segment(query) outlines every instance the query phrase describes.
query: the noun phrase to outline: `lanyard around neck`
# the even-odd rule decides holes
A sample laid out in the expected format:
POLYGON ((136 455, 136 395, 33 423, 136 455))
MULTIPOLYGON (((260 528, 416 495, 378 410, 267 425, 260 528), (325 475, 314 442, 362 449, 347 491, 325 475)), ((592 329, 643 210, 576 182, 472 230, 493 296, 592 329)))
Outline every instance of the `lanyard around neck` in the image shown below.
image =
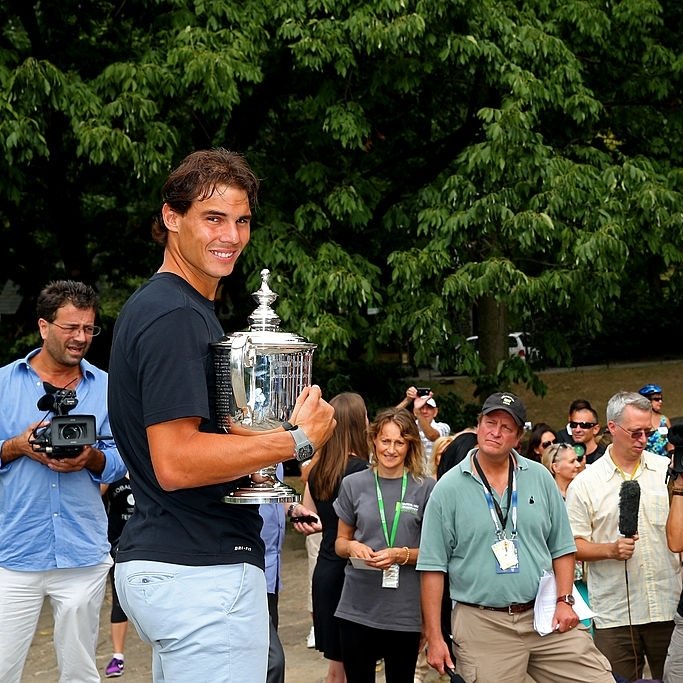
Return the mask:
POLYGON ((394 542, 396 537, 401 509, 407 487, 407 471, 404 467, 402 481, 400 501, 396 502, 394 517, 391 532, 391 536, 389 536, 382 492, 380 487, 378 474, 375 469, 375 476, 377 496, 378 505, 381 522, 386 543, 388 548, 393 547, 394 542))
POLYGON ((627 473, 623 470, 615 463, 615 467, 617 468, 618 472, 623 481, 631 480, 635 479, 636 475, 641 467, 641 462, 639 462, 630 474, 627 473))
POLYGON ((511 538, 515 539, 517 528, 517 492, 515 470, 512 454, 509 456, 508 467, 507 508, 504 516, 498 501, 494 498, 492 489, 478 461, 476 452, 473 456, 473 460, 475 467, 484 487, 484 493, 492 518, 496 530, 496 534, 499 539, 504 537, 509 513, 512 509, 512 520, 511 538))

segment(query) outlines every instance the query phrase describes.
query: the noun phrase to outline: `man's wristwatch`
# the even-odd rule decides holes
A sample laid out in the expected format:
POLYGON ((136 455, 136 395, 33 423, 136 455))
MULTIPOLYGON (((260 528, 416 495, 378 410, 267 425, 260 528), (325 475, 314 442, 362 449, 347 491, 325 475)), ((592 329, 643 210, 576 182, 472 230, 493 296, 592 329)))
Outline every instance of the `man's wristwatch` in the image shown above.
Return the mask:
POLYGON ((298 462, 303 462, 312 458, 315 452, 315 448, 308 438, 303 430, 298 426, 285 421, 283 424, 283 428, 290 433, 295 442, 294 457, 298 462))
POLYGON ((575 605, 575 600, 574 596, 570 594, 568 594, 557 597, 556 603, 564 602, 565 603, 571 606, 575 605))

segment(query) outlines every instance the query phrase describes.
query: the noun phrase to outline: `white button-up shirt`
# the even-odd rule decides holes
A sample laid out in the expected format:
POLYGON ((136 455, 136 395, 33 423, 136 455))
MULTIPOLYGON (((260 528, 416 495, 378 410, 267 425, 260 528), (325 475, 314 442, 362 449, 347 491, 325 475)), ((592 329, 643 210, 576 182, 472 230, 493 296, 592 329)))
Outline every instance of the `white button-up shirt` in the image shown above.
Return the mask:
MULTIPOLYGON (((673 620, 681 588, 680 562, 677 554, 668 551, 665 528, 669 507, 669 499, 665 479, 669 460, 645 451, 634 478, 639 483, 641 492, 638 521, 638 538, 632 558, 627 561, 608 559, 586 563, 590 606, 596 612, 595 623, 598 629, 629 625, 629 599, 632 625, 673 620), (625 563, 628 574, 628 593, 625 575, 625 563)), ((569 486, 566 500, 569 517, 574 536, 595 543, 612 543, 619 537, 619 498, 623 476, 611 457, 611 445, 604 456, 588 467, 569 486)))

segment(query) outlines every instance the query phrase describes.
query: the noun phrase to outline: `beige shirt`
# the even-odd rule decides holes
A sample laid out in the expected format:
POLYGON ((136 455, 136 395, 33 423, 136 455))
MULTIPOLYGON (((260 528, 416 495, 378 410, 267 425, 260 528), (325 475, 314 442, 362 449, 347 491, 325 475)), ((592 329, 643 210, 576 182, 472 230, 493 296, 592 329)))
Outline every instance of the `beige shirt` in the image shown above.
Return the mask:
MULTIPOLYGON (((669 500, 665 480, 669 459, 644 451, 635 478, 641 489, 638 523, 639 538, 636 542, 634 555, 626 562, 619 560, 603 560, 588 563, 588 588, 591 609, 596 612, 595 623, 598 629, 629 625, 629 616, 625 572, 625 563, 628 571, 631 624, 642 624, 672 620, 677 607, 681 586, 680 565, 678 555, 668 551, 665 529, 669 506, 669 500)), ((611 458, 611 445, 604 456, 581 472, 568 488, 566 503, 571 526, 574 536, 594 543, 609 543, 618 539, 619 497, 623 477, 611 458)))

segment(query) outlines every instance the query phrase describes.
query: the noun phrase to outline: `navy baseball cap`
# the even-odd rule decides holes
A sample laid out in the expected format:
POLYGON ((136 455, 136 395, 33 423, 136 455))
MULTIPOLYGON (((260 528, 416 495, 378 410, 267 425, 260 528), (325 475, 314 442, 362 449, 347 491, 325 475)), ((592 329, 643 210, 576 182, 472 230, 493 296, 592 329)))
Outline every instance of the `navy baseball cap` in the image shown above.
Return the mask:
POLYGON ((519 426, 524 426, 526 421, 526 409, 521 399, 517 396, 509 392, 499 392, 493 394, 487 398, 482 407, 482 416, 497 410, 502 410, 511 415, 519 426))

